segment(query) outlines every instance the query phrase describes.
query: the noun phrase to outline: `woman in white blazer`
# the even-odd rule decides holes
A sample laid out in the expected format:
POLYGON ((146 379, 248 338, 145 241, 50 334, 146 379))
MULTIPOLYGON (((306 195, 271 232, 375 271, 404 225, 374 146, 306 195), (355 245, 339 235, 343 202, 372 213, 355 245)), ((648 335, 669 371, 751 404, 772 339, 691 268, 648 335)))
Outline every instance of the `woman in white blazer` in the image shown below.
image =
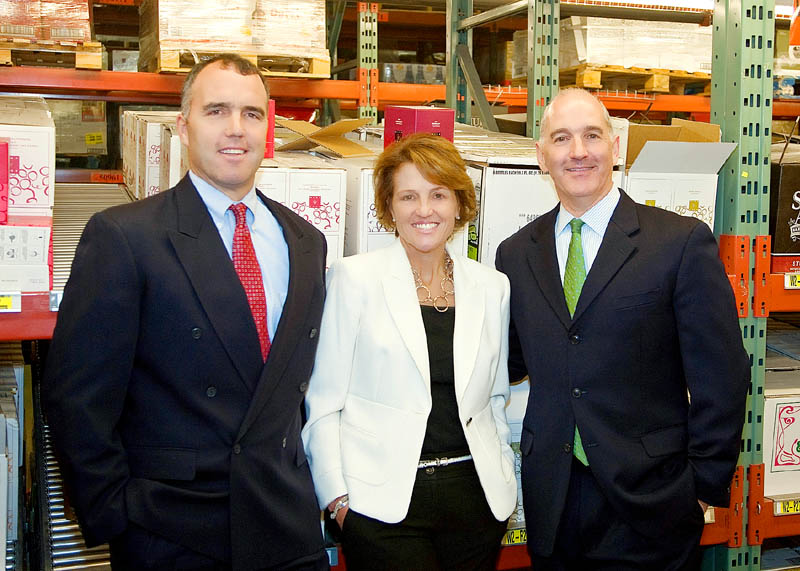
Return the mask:
POLYGON ((374 177, 377 219, 399 237, 390 247, 336 261, 327 272, 328 289, 315 365, 306 399, 307 421, 302 435, 320 505, 342 528, 342 545, 348 570, 494 569, 506 522, 516 504, 517 487, 505 407, 509 394, 507 366, 509 310, 509 282, 502 273, 452 252, 446 244, 454 232, 476 214, 474 188, 457 151, 448 140, 429 134, 414 134, 390 145, 377 160, 374 177))

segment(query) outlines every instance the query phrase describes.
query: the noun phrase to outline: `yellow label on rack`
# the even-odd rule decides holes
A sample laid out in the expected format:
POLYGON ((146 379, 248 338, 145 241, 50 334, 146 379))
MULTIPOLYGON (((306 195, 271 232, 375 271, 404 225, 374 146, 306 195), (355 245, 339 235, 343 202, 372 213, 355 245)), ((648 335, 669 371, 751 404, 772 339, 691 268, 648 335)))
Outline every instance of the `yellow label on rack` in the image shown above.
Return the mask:
POLYGON ((94 133, 87 133, 85 136, 85 144, 88 146, 102 145, 104 142, 104 134, 101 132, 96 132, 94 133))
POLYGON ((778 502, 775 503, 775 515, 791 515, 800 514, 800 499, 796 499, 794 500, 790 500, 778 502))
POLYGON ((749 174, 748 171, 742 171, 741 175, 743 179, 744 178, 749 178, 749 174))
POLYGON ((4 310, 7 311, 12 309, 14 300, 13 296, 7 295, 2 295, 0 298, 0 310, 4 310))
POLYGON ((796 273, 784 273, 784 289, 800 289, 800 274, 796 273))
POLYGON ((522 529, 516 529, 508 530, 502 542, 503 545, 510 545, 527 544, 527 532, 524 528, 522 529))
POLYGON ((697 200, 690 200, 689 203, 689 211, 695 212, 699 210, 699 201, 697 200))

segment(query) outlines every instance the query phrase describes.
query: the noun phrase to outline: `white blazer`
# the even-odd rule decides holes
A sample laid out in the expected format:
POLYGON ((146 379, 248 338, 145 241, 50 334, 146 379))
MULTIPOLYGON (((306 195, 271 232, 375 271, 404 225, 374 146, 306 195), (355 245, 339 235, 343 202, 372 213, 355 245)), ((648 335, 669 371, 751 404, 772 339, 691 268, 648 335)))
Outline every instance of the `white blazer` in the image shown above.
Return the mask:
MULTIPOLYGON (((432 402, 427 340, 410 264, 399 239, 390 246, 373 252, 336 260, 327 273, 327 292, 315 365, 306 397, 307 422, 302 435, 321 509, 343 494, 349 494, 350 507, 356 512, 391 524, 401 521, 407 514, 432 402)), ((505 520, 516 506, 517 496, 514 461, 505 409, 509 397, 508 370, 509 283, 506 276, 489 267, 452 253, 456 300, 456 313, 453 347, 456 396, 461 424, 491 511, 498 520, 505 520)))

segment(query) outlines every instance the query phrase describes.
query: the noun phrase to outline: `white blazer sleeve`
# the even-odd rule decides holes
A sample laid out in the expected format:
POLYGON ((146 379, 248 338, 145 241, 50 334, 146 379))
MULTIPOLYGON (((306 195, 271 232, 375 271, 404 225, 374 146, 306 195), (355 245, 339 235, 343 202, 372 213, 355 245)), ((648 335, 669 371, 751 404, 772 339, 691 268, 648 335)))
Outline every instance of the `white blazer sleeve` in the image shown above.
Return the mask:
POLYGON ((305 452, 308 459, 319 505, 323 509, 334 499, 348 492, 342 470, 340 435, 340 413, 344 405, 350 381, 355 344, 359 328, 361 307, 358 283, 347 277, 347 265, 340 260, 331 266, 327 274, 327 294, 320 329, 320 336, 314 367, 305 400, 307 420, 302 432, 305 452))
POLYGON ((508 362, 509 342, 508 332, 510 317, 510 287, 508 279, 503 275, 502 280, 503 291, 500 304, 501 318, 500 352, 495 364, 493 382, 490 397, 498 435, 503 449, 504 456, 514 465, 514 453, 510 446, 511 440, 511 431, 507 419, 505 408, 510 395, 509 380, 507 362, 508 362))

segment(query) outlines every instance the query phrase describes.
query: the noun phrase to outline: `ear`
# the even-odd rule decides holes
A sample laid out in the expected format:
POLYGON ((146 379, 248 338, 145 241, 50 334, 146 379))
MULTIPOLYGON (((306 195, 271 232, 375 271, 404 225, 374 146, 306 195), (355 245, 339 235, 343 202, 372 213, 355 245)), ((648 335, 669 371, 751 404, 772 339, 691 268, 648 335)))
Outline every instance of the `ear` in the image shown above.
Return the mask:
POLYGON ((613 137, 612 149, 613 151, 613 165, 616 165, 619 157, 619 147, 620 143, 619 134, 613 137))
POLYGON ((546 161, 543 150, 542 151, 542 146, 538 140, 535 144, 537 156, 537 160, 540 168, 543 172, 548 173, 549 169, 547 166, 546 161))
POLYGON ((187 121, 180 112, 177 116, 177 127, 179 136, 182 143, 184 145, 188 148, 189 147, 188 126, 187 121))

